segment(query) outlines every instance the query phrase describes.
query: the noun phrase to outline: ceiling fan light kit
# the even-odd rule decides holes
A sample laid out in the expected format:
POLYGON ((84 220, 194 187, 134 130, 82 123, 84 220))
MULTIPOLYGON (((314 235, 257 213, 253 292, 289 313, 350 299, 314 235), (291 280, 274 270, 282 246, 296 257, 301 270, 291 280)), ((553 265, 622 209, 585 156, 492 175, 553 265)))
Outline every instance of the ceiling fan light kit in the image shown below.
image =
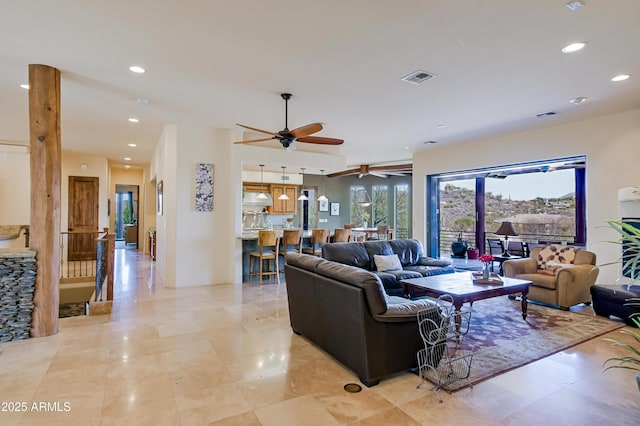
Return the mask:
POLYGON ((285 125, 284 129, 278 132, 273 132, 236 123, 240 127, 269 135, 271 137, 257 139, 238 141, 234 144, 249 144, 277 139, 285 149, 294 149, 294 142, 298 142, 314 144, 329 145, 340 145, 344 143, 344 140, 340 139, 315 136, 309 136, 323 130, 322 123, 312 123, 290 130, 288 127, 288 100, 293 96, 289 93, 282 93, 281 96, 285 103, 285 125))

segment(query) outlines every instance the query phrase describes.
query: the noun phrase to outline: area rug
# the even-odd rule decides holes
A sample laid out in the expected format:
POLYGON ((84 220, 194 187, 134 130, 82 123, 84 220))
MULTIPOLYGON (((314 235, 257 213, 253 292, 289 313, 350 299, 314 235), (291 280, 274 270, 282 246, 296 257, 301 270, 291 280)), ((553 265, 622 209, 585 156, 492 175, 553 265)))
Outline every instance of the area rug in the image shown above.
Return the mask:
POLYGON ((470 372, 468 379, 454 382, 441 388, 450 391, 455 391, 469 386, 561 351, 593 338, 623 327, 624 323, 585 313, 570 312, 530 303, 528 307, 528 315, 526 321, 522 319, 520 301, 510 300, 505 296, 475 302, 472 307, 469 331, 462 339, 462 350, 469 351, 473 354, 470 372))

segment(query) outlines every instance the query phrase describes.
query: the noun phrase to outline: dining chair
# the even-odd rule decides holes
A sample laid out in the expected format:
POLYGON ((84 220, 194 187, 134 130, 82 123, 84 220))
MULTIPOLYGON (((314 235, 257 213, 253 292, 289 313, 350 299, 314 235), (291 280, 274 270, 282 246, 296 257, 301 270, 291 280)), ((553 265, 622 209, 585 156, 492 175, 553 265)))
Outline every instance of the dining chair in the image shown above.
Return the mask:
POLYGON ((258 230, 258 250, 250 252, 249 279, 251 282, 252 277, 258 275, 261 283, 264 275, 275 275, 278 284, 280 283, 278 261, 280 240, 274 230, 258 230), (259 264, 259 271, 254 273, 253 268, 254 260, 258 258, 259 264), (262 268, 266 260, 269 264, 266 271, 262 268), (271 265, 271 261, 273 261, 273 265, 271 265))
POLYGON ((369 236, 368 240, 385 240, 389 239, 389 225, 377 225, 377 229, 376 233, 369 236))
POLYGON ((336 228, 334 231, 334 236, 333 241, 334 243, 343 242, 349 242, 351 239, 352 233, 352 229, 344 229, 336 228))
POLYGON ((311 244, 311 248, 303 248, 303 253, 317 256, 321 257, 322 253, 322 245, 323 245, 329 242, 330 232, 328 229, 312 229, 311 244))

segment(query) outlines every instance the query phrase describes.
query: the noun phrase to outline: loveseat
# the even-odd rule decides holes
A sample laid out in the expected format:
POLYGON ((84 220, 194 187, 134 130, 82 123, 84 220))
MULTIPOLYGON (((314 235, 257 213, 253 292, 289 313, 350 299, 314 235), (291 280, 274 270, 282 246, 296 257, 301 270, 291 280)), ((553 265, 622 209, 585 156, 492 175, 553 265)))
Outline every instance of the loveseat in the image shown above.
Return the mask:
MULTIPOLYGON (((434 301, 423 299, 414 301, 400 297, 387 295, 378 276, 361 268, 341 264, 310 255, 291 253, 285 257, 285 275, 291 325, 294 332, 305 337, 357 374, 360 381, 367 386, 377 385, 382 377, 417 367, 417 353, 424 345, 418 329, 417 312, 434 306, 434 301)), ((440 323, 440 314, 434 309, 435 322, 440 323)))
POLYGON ((372 272, 379 277, 387 294, 393 296, 403 296, 403 287, 400 281, 405 279, 436 275, 455 272, 450 261, 432 258, 424 256, 424 251, 420 241, 412 239, 398 239, 396 240, 389 240, 343 243, 335 243, 325 244, 322 248, 322 257, 328 260, 360 268, 372 272))
POLYGON ((571 306, 581 303, 590 303, 591 299, 590 288, 595 282, 600 269, 596 266, 596 256, 593 252, 574 247, 549 245, 532 248, 528 258, 508 260, 503 263, 503 271, 505 276, 533 281, 531 283, 527 299, 557 306, 564 310, 568 310, 571 306))

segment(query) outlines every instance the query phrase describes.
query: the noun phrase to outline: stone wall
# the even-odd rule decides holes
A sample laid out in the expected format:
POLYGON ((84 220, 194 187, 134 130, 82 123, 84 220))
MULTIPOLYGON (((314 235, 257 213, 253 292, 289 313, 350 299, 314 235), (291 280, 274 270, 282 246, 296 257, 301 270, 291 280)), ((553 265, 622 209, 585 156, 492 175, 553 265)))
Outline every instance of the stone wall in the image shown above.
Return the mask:
POLYGON ((33 295, 35 290, 36 268, 35 251, 26 249, 0 249, 0 342, 29 338, 33 308, 34 308, 33 295))

